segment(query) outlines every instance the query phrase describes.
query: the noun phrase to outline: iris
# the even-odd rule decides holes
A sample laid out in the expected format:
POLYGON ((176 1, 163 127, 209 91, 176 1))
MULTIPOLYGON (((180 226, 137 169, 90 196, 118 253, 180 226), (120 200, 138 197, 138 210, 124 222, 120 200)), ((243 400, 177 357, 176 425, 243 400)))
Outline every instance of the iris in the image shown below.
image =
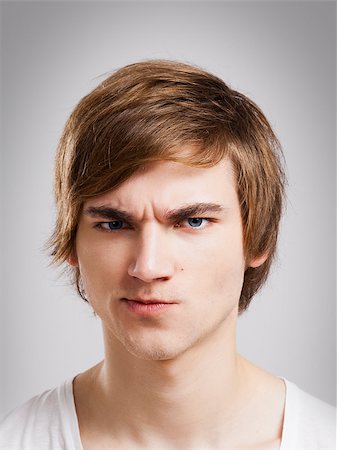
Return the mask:
POLYGON ((201 225, 201 221, 205 219, 199 218, 190 218, 189 217, 188 222, 194 229, 196 227, 193 225, 197 225, 195 226, 197 227, 201 225))
POLYGON ((117 220, 109 222, 108 223, 109 229, 113 230, 120 229, 122 228, 122 223, 124 222, 117 220), (114 225, 119 224, 121 225, 121 226, 117 226, 117 227, 114 225))

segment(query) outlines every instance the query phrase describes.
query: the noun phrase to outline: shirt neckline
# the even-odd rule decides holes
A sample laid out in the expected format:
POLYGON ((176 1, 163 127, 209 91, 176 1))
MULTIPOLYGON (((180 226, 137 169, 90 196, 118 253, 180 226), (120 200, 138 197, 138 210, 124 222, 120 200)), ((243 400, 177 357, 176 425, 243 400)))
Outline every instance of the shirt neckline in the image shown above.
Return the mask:
POLYGON ((63 390, 64 400, 66 404, 69 415, 69 422, 66 418, 68 429, 68 435, 71 435, 73 447, 77 450, 84 450, 81 439, 79 426, 74 397, 73 382, 76 377, 77 376, 67 379, 63 385, 63 390))
POLYGON ((297 386, 282 376, 277 376, 284 381, 286 390, 285 397, 284 415, 282 431, 281 442, 279 450, 286 450, 293 447, 294 438, 295 438, 294 434, 297 427, 297 420, 298 416, 297 412, 298 404, 297 386))
MULTIPOLYGON (((291 446, 291 442, 293 442, 293 434, 296 427, 297 396, 296 391, 296 386, 286 378, 281 376, 276 376, 283 381, 285 385, 285 395, 284 414, 281 439, 279 450, 285 450, 291 446)), ((70 420, 66 421, 69 426, 68 430, 73 440, 76 449, 80 450, 84 450, 81 439, 74 397, 73 382, 76 377, 75 376, 65 381, 63 385, 63 396, 69 412, 70 420)))

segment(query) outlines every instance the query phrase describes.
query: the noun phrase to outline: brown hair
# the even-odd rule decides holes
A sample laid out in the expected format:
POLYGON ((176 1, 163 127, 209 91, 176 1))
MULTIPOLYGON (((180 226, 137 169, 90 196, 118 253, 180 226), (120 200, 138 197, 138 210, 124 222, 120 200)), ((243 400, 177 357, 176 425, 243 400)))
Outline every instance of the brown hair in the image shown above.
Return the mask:
MULTIPOLYGON (((253 296, 266 280, 276 249, 278 231, 284 196, 285 177, 281 162, 283 157, 279 143, 263 113, 252 101, 242 94, 230 88, 219 78, 196 66, 175 61, 161 60, 147 60, 125 66, 116 71, 78 103, 68 120, 60 140, 56 156, 55 179, 55 191, 57 214, 55 230, 49 242, 54 263, 64 263, 73 250, 79 216, 83 203, 86 199, 116 188, 148 162, 161 160, 181 162, 195 167, 211 167, 227 156, 231 159, 236 173, 238 197, 240 203, 244 237, 244 248, 247 261, 267 253, 268 259, 259 267, 246 269, 239 304, 239 314, 246 310, 253 296), (188 144, 193 151, 188 154, 181 153, 182 146, 188 144)), ((86 300, 81 290, 79 268, 71 268, 79 294, 86 300)))

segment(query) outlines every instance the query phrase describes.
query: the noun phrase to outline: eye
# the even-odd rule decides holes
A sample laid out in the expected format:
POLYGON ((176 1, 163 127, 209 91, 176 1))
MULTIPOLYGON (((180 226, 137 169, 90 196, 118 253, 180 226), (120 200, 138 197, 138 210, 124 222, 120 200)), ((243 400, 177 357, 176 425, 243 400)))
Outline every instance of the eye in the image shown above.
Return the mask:
POLYGON ((210 221, 210 219, 206 218, 199 218, 195 217, 197 218, 189 218, 181 222, 188 222, 189 225, 193 228, 204 228, 204 226, 199 226, 202 225, 202 221, 210 221))
POLYGON ((96 224, 95 227, 96 228, 101 229, 107 231, 112 231, 119 230, 123 228, 122 225, 124 222, 120 220, 112 220, 114 221, 106 222, 101 222, 96 224))

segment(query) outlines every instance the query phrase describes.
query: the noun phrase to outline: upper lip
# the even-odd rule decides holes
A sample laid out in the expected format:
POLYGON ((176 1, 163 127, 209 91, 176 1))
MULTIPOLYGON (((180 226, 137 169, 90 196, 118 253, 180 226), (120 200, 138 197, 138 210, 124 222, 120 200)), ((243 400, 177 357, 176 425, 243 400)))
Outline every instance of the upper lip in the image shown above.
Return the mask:
POLYGON ((149 299, 138 297, 134 298, 131 299, 127 298, 126 299, 126 300, 133 301, 141 302, 145 304, 158 303, 168 303, 166 304, 172 303, 176 303, 178 302, 162 299, 149 299))

